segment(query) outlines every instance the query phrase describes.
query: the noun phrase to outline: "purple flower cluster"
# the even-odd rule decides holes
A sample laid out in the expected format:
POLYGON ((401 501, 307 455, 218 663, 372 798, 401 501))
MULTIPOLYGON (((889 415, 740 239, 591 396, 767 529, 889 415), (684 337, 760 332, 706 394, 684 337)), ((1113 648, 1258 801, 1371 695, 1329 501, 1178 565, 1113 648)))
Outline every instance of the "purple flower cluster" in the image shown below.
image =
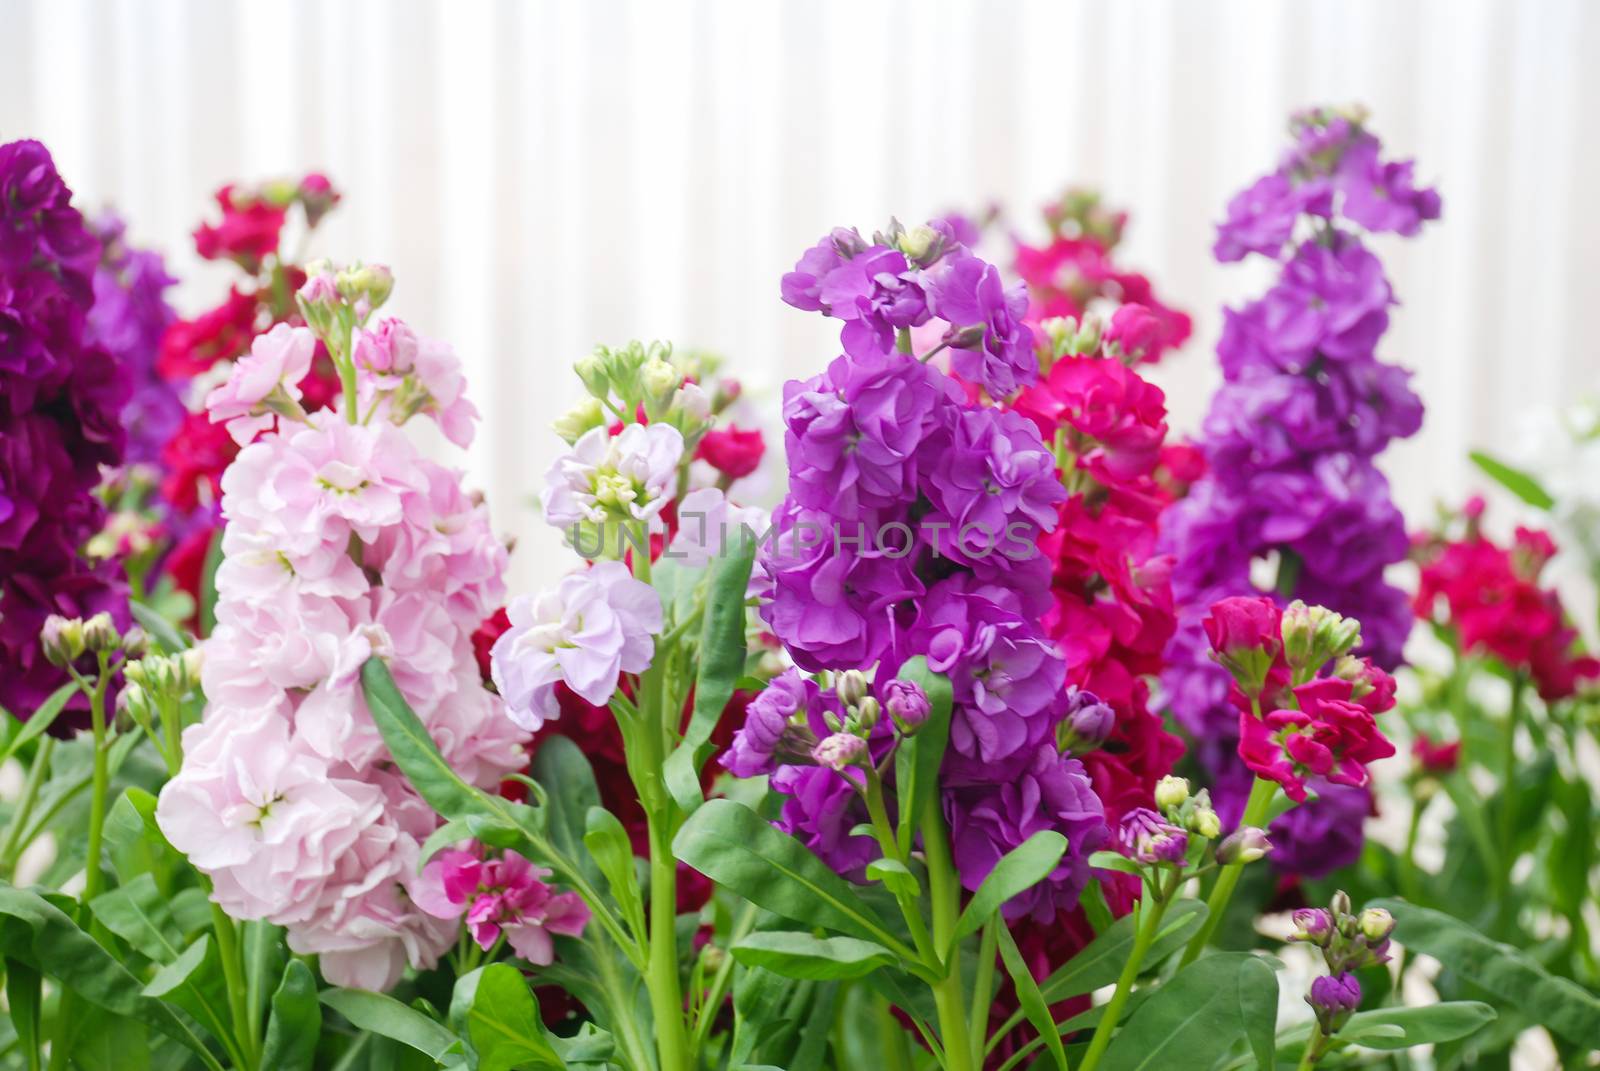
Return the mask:
POLYGON ((0 704, 25 719, 66 676, 44 660, 38 632, 51 613, 78 618, 109 610, 121 628, 129 622, 121 581, 114 563, 91 564, 80 553, 81 545, 101 528, 106 511, 93 494, 102 467, 119 464, 126 439, 121 415, 129 393, 127 377, 110 352, 85 338, 101 245, 85 225, 46 148, 34 140, 0 145, 0 704))
POLYGON ((125 223, 114 214, 106 214, 92 224, 103 251, 93 277, 94 303, 88 317, 86 338, 113 354, 132 382, 132 393, 122 415, 127 431, 126 462, 157 464, 162 447, 174 436, 184 419, 185 407, 174 385, 155 370, 161 339, 174 315, 163 294, 177 281, 167 274, 159 253, 131 248, 124 241, 125 223))
MULTIPOLYGON (((1039 621, 1049 606, 1049 565, 1035 545, 1057 522, 1057 506, 1066 499, 1051 453, 1031 421, 972 399, 957 380, 904 351, 907 329, 943 319, 952 370, 998 400, 1033 382, 1039 372, 1022 289, 1005 289, 995 268, 968 252, 948 223, 907 230, 896 226, 870 244, 852 230, 838 230, 806 253, 782 284, 786 302, 842 320, 842 355, 817 377, 787 385, 783 404, 791 488, 773 518, 778 537, 762 552, 763 615, 801 670, 878 670, 879 700, 888 712, 866 736, 873 757, 886 753, 906 704, 889 679, 907 659, 920 656, 952 682, 955 704, 941 780, 955 861, 964 883, 974 890, 1002 856, 1039 830, 1057 829, 1072 847, 1050 879, 1007 905, 1007 914, 1049 918, 1074 903, 1088 876, 1087 856, 1109 839, 1102 806, 1081 763, 1059 749, 1056 729, 1069 710, 1064 663, 1039 621)), ((779 823, 841 872, 855 877, 879 852, 872 838, 850 833, 867 816, 847 770, 782 761, 797 752, 797 737, 827 735, 825 711, 839 702, 790 673, 751 706, 749 721, 732 748, 737 774, 771 772, 773 786, 788 796, 779 823)))
MULTIPOLYGON (((1218 350, 1224 378, 1203 423, 1202 443, 1210 471, 1163 518, 1163 544, 1178 561, 1171 580, 1181 616, 1163 683, 1173 713, 1219 764, 1231 762, 1238 714, 1228 701, 1229 675, 1211 661, 1200 623, 1211 603, 1228 596, 1253 593, 1251 561, 1277 554, 1279 599, 1299 598, 1362 621, 1363 653, 1388 670, 1398 664, 1410 625, 1406 595, 1383 580, 1385 567, 1404 558, 1408 547, 1404 522, 1373 459, 1392 441, 1415 433, 1423 411, 1404 370, 1378 361, 1375 351, 1395 299, 1381 265, 1352 228, 1411 235, 1441 212, 1438 193, 1413 185, 1413 164, 1384 161, 1380 143, 1357 116, 1320 109, 1294 117, 1294 143, 1277 169, 1231 201, 1213 252, 1224 263, 1254 253, 1277 261, 1280 275, 1265 296, 1227 311, 1218 350)), ((1320 802, 1272 830, 1276 863, 1350 852, 1322 810, 1345 816, 1366 806, 1364 797, 1320 802)), ((1229 812, 1232 778, 1223 777, 1217 794, 1219 810, 1229 812)))

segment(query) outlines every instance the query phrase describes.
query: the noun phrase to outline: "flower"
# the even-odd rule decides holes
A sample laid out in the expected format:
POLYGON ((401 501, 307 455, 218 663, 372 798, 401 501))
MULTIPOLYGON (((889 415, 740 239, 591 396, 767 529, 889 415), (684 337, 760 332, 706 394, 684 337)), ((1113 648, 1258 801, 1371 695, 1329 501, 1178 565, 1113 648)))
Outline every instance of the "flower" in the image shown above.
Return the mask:
POLYGON ((418 906, 432 916, 451 920, 465 915, 472 937, 482 949, 491 949, 502 936, 518 955, 536 966, 548 966, 554 960, 553 934, 580 938, 591 916, 588 908, 575 892, 556 893, 543 881, 551 872, 510 851, 487 861, 471 850, 445 850, 428 862, 412 892, 418 906))
POLYGON ((512 626, 494 644, 491 656, 493 677, 511 719, 524 729, 535 730, 561 712, 553 689, 561 681, 590 703, 602 705, 610 701, 620 672, 639 673, 649 668, 654 650, 653 634, 663 626, 660 601, 653 587, 632 578, 622 563, 606 561, 566 577, 556 588, 534 597, 520 596, 506 608, 512 626))
POLYGON ((1273 847, 1264 830, 1254 827, 1242 827, 1224 839, 1217 849, 1216 857, 1220 865, 1247 864, 1263 858, 1272 851, 1273 847))
POLYGON ((759 465, 766 448, 760 429, 739 429, 735 424, 724 428, 714 428, 705 433, 696 449, 696 458, 706 461, 716 470, 732 480, 750 475, 759 465))
POLYGON ((1007 288, 997 267, 971 255, 949 257, 928 279, 928 302, 934 314, 951 325, 945 337, 952 347, 951 368, 958 375, 985 388, 992 398, 1005 398, 1033 382, 1038 374, 1038 361, 1034 349, 1034 334, 1025 321, 1028 304, 1027 288, 1020 282, 1007 288))
POLYGON ((285 221, 285 209, 251 193, 229 185, 218 190, 214 197, 222 211, 221 224, 204 223, 193 233, 197 252, 206 259, 232 258, 248 271, 255 272, 267 256, 276 253, 281 229, 285 221))
POLYGON ((883 706, 889 713, 897 729, 902 733, 908 735, 914 734, 931 714, 931 703, 924 689, 915 682, 896 677, 886 682, 880 690, 883 706))
POLYGON ((1313 773, 1334 783, 1364 788, 1369 780, 1365 764, 1394 754, 1394 747, 1377 728, 1372 711, 1351 699, 1351 685, 1337 678, 1319 678, 1292 690, 1298 707, 1269 710, 1260 718, 1244 712, 1240 716, 1239 757, 1260 777, 1280 782, 1289 798, 1300 801, 1306 800, 1305 776, 1313 773))
POLYGON ((1146 808, 1137 808, 1124 816, 1118 831, 1118 845, 1123 854, 1137 862, 1148 865, 1157 864, 1182 864, 1185 860, 1188 844, 1188 832, 1164 820, 1159 814, 1146 808))
POLYGON ((1306 1001, 1310 1004, 1325 1035, 1334 1035, 1360 1004, 1362 996, 1361 988, 1355 976, 1349 973, 1319 976, 1313 980, 1306 1001))
POLYGON ((681 432, 667 424, 630 424, 613 437, 607 428, 596 428, 582 435, 569 453, 557 458, 547 473, 542 502, 547 522, 559 528, 599 525, 608 519, 629 522, 655 520, 672 496, 672 485, 684 444, 681 432))
POLYGON ((792 750, 784 746, 786 737, 794 737, 795 723, 807 724, 819 698, 819 688, 813 681, 790 668, 769 683, 746 708, 743 727, 736 732, 731 745, 720 761, 735 777, 752 777, 771 774, 785 758, 793 760, 792 750))
POLYGON ((933 508, 918 528, 933 533, 939 554, 972 565, 995 554, 1031 555, 1039 533, 1053 530, 1057 521, 1056 505, 1067 496, 1056 473, 1054 458, 1041 441, 1037 429, 1016 413, 978 408, 948 413, 942 434, 929 447, 929 455, 936 454, 942 463, 928 466, 923 486, 933 508))
POLYGON ((1253 696, 1261 690, 1268 672, 1283 650, 1282 613, 1272 600, 1262 597, 1241 597, 1227 597, 1214 603, 1202 624, 1218 661, 1233 674, 1237 682, 1247 695, 1253 696))
POLYGON ((309 372, 315 349, 315 339, 310 330, 280 324, 254 340, 249 355, 235 362, 226 383, 207 394, 205 404, 212 421, 225 423, 231 436, 242 446, 248 443, 261 431, 273 426, 275 418, 271 408, 283 399, 295 407, 302 395, 297 383, 309 372))
POLYGON ((698 568, 723 555, 729 545, 752 546, 769 525, 763 511, 754 507, 734 506, 722 491, 715 488, 699 488, 684 495, 675 505, 677 529, 663 554, 666 560, 680 560, 690 568, 698 568))
POLYGON ((806 253, 782 282, 783 298, 788 304, 845 321, 840 338, 846 353, 861 359, 891 350, 896 330, 922 324, 930 316, 921 270, 912 266, 902 252, 880 243, 869 246, 856 231, 839 228, 806 253))
POLYGON ((1420 773, 1437 776, 1451 773, 1458 767, 1461 749, 1461 741, 1436 742, 1427 735, 1419 733, 1413 743, 1412 754, 1417 769, 1420 773))
POLYGON ((838 732, 825 737, 813 748, 811 756, 818 765, 842 773, 846 768, 860 764, 868 746, 863 738, 852 733, 838 732))

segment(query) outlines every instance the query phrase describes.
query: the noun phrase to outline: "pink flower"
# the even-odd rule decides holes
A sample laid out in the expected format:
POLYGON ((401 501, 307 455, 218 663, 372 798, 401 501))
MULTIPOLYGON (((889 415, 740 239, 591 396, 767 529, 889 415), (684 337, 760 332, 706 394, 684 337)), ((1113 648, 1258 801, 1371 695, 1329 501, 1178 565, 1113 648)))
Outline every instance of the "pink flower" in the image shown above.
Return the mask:
POLYGON ((1378 728, 1372 711, 1352 699, 1352 683, 1335 677, 1319 678, 1292 690, 1299 709, 1274 709, 1259 719, 1241 713, 1239 755, 1259 777, 1279 782, 1292 800, 1306 799, 1305 778, 1315 775, 1335 783, 1361 787, 1369 782, 1367 763, 1393 755, 1396 750, 1378 728))
POLYGON ((580 937, 591 913, 576 893, 555 893, 543 880, 551 871, 536 867, 517 853, 508 852, 495 859, 483 860, 474 851, 446 850, 429 861, 411 892, 420 909, 439 918, 454 919, 465 915, 469 931, 481 948, 490 949, 502 935, 519 956, 535 965, 548 966, 554 959, 552 934, 580 937))
POLYGON ((507 607, 511 628, 496 641, 491 656, 493 678, 512 720, 532 732, 560 714, 554 686, 561 681, 590 703, 604 707, 610 700, 621 672, 639 673, 649 668, 654 651, 654 635, 662 626, 661 604, 653 587, 631 578, 626 567, 618 562, 604 562, 568 576, 554 589, 534 597, 520 596, 507 607))
POLYGON ((766 448, 760 429, 741 430, 735 426, 707 431, 701 440, 694 456, 706 461, 714 468, 728 477, 735 479, 750 475, 759 465, 766 448))
POLYGON ((302 396, 298 384, 309 371, 315 353, 316 339, 309 329, 280 323, 270 331, 256 337, 249 353, 235 362, 227 381, 207 394, 205 403, 213 423, 225 422, 230 435, 242 446, 250 443, 258 433, 271 427, 276 419, 270 408, 272 396, 280 393, 296 405, 302 396))
POLYGON ((1282 612, 1275 602, 1263 596, 1237 596, 1222 599, 1212 604, 1209 614, 1202 623, 1218 662, 1230 671, 1247 697, 1259 694, 1267 676, 1282 654, 1282 612))
POLYGON ((698 568, 723 555, 729 546, 738 546, 747 539, 752 546, 769 525, 765 511, 755 507, 740 507, 729 502, 723 492, 715 488, 702 488, 687 493, 677 505, 677 530, 663 555, 663 559, 681 561, 687 566, 698 568))

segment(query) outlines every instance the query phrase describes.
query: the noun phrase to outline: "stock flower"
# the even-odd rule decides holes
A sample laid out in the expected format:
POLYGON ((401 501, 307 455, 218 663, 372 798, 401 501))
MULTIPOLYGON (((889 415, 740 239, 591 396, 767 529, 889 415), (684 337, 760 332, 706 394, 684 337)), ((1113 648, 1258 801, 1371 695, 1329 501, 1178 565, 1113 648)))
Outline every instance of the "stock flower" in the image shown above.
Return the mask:
POLYGON ((547 522, 560 528, 601 523, 609 519, 624 521, 653 521, 671 498, 673 481, 684 446, 682 434, 668 424, 630 424, 614 437, 607 428, 596 428, 582 435, 569 453, 558 457, 547 472, 542 502, 547 522))
POLYGON ((170 380, 184 380, 205 372, 219 361, 232 359, 248 351, 259 312, 257 296, 232 287, 223 303, 191 320, 180 319, 171 324, 162 337, 157 369, 170 380))
POLYGON ((1054 529, 1057 520, 1056 505, 1067 496, 1056 473, 1054 459, 1041 441, 1036 429, 1016 413, 981 409, 950 412, 941 436, 929 446, 941 463, 928 466, 924 487, 933 508, 920 527, 933 533, 940 554, 968 564, 999 554, 1016 554, 1018 546, 1031 556, 1038 533, 1054 529))
POLYGON ((919 325, 930 317, 921 271, 913 267, 901 251, 879 244, 870 246, 853 230, 840 228, 811 248, 782 280, 783 300, 794 306, 845 321, 840 338, 846 353, 862 359, 892 349, 895 330, 919 325))
POLYGON ((554 689, 559 681, 592 704, 605 705, 615 691, 619 672, 640 673, 649 668, 654 651, 654 635, 663 626, 660 600, 653 588, 632 578, 620 562, 604 562, 565 577, 558 586, 537 596, 520 596, 506 608, 512 627, 495 642, 491 657, 493 678, 513 722, 531 731, 561 713, 554 689))
POLYGON ((735 777, 753 777, 773 773, 780 761, 779 751, 786 733, 797 716, 806 721, 819 700, 819 688, 814 682, 791 667, 769 683, 746 708, 743 726, 735 734, 731 745, 720 761, 735 777))
POLYGON ((1360 1005, 1362 994, 1360 985, 1352 973, 1319 976, 1313 980, 1306 1000, 1311 1006, 1325 1034, 1334 1034, 1360 1005))
POLYGON ((1240 757, 1258 776, 1279 782, 1292 800, 1303 801, 1306 797, 1305 776, 1316 775, 1338 784, 1364 788, 1368 781, 1367 763, 1393 755, 1396 750, 1377 727, 1374 714, 1393 706, 1392 692, 1373 709, 1354 700, 1352 684, 1337 677, 1318 678, 1292 689, 1298 707, 1269 710, 1259 719, 1248 713, 1240 714, 1240 757))
POLYGON ((555 893, 544 881, 551 873, 511 851, 486 861, 470 850, 445 850, 428 862, 412 892, 420 909, 443 920, 464 917, 473 938, 482 949, 491 949, 502 936, 519 957, 537 966, 548 966, 554 959, 553 935, 580 937, 591 914, 577 893, 555 893))
POLYGON ((919 684, 899 678, 891 678, 880 690, 884 709, 890 714, 897 728, 904 733, 914 733, 931 715, 931 704, 928 696, 919 684))
POLYGON ((669 560, 679 560, 691 568, 701 567, 723 554, 729 545, 752 545, 768 527, 768 520, 760 508, 735 506, 722 491, 715 488, 699 488, 686 494, 675 505, 677 530, 672 537, 663 556, 669 560))
POLYGON ((249 192, 230 185, 217 190, 215 198, 223 213, 220 224, 203 223, 194 234, 196 250, 205 259, 230 258, 250 271, 256 270, 264 258, 277 252, 280 233, 285 220, 285 209, 249 192))
POLYGON ((697 446, 696 456, 730 479, 738 479, 749 475, 757 469, 764 454, 765 446, 761 429, 740 429, 735 424, 725 428, 714 428, 706 432, 697 446))
POLYGON ((1417 770, 1423 773, 1437 776, 1453 772, 1459 764, 1462 741, 1436 742, 1425 734, 1419 734, 1413 743, 1412 754, 1417 770))
POLYGON ((1188 844, 1187 832, 1168 822, 1156 812, 1146 808, 1136 808, 1123 817, 1118 832, 1119 846, 1123 854, 1137 862, 1148 865, 1161 863, 1178 864, 1184 862, 1188 844))
POLYGON ((1033 333, 1025 321, 1028 305, 1027 287, 1020 283, 1007 288, 997 267, 971 255, 948 258, 928 278, 929 301, 934 314, 952 325, 946 336, 952 346, 951 369, 965 380, 983 386, 992 398, 1004 398, 1031 384, 1039 373, 1033 333))
POLYGON ((270 410, 270 400, 278 393, 297 404, 302 395, 297 383, 309 372, 315 349, 315 339, 310 330, 280 324, 254 340, 249 354, 234 363, 228 381, 206 395, 205 404, 212 421, 225 423, 231 436, 242 446, 250 442, 261 431, 271 427, 277 418, 270 410))

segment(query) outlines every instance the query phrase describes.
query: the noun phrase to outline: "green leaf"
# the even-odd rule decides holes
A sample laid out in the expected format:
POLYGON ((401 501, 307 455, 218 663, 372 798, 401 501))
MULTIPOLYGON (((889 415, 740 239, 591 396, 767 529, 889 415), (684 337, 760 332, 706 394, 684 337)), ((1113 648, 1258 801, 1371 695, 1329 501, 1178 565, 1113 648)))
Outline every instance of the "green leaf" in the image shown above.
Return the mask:
POLYGON ((1239 1014, 1249 1047, 1258 1067, 1271 1068, 1275 1065, 1276 1027, 1279 999, 1279 985, 1274 969, 1265 960, 1251 957, 1241 963, 1238 976, 1239 1014))
POLYGON ((914 735, 902 740, 895 755, 896 791, 899 804, 897 842, 902 857, 909 853, 917 820, 938 788, 939 771, 948 742, 953 691, 947 678, 930 670, 925 657, 919 656, 903 663, 897 674, 899 678, 918 684, 930 700, 930 715, 914 735))
POLYGON ((747 966, 761 967, 785 977, 814 980, 853 979, 895 962, 894 954, 879 944, 848 937, 817 938, 807 933, 783 931, 753 932, 731 946, 730 952, 738 962, 747 966))
POLYGON ((1471 451, 1468 456, 1478 468, 1526 503, 1540 510, 1549 510, 1554 506, 1555 500, 1532 475, 1508 465, 1481 451, 1471 451))
POLYGON ((460 1041, 451 1031, 431 1018, 386 995, 356 989, 332 988, 321 992, 318 996, 320 1003, 336 1011, 357 1028, 394 1040, 423 1053, 441 1063, 452 1053, 459 1051, 460 1041))
MULTIPOLYGON (((1136 920, 1131 914, 1118 919, 1043 982, 1040 987, 1048 1002, 1053 1004, 1115 983, 1132 949, 1135 938, 1136 920)), ((1144 961, 1147 968, 1156 966, 1174 951, 1184 946, 1208 915, 1205 904, 1196 900, 1179 900, 1170 907, 1144 961)))
POLYGON ((0 756, 0 763, 15 756, 22 746, 42 735, 60 714, 69 700, 78 690, 76 682, 68 682, 57 689, 46 698, 27 720, 19 731, 9 742, 0 756))
POLYGON ((980 885, 957 921, 953 936, 956 942, 976 932, 1012 897, 1032 887, 1054 871, 1068 848, 1067 839, 1056 831, 1042 830, 1002 857, 980 885))
POLYGON ((227 997, 222 977, 221 961, 209 934, 202 934, 172 962, 163 967, 145 986, 143 991, 146 996, 166 1000, 189 1013, 219 1040, 230 1039, 232 1035, 227 997))
POLYGON ((154 1047, 144 1025, 130 1018, 114 1015, 97 1008, 88 1008, 78 1016, 78 1022, 74 1023, 70 1045, 72 1066, 79 1071, 147 1071, 152 1065, 152 1052, 169 1061, 160 1065, 164 1068, 184 1065, 184 1058, 178 1052, 166 1052, 154 1047))
POLYGON ((387 667, 378 657, 372 657, 362 667, 363 692, 370 712, 391 754, 417 792, 439 813, 449 819, 485 812, 480 791, 466 783, 447 763, 434 742, 395 684, 387 667))
MULTIPOLYGON (((1262 963, 1248 963, 1256 958, 1246 953, 1218 953, 1195 961, 1153 992, 1118 1030, 1101 1064, 1102 1071, 1148 1071, 1153 1068, 1211 1067, 1239 1042, 1248 1038, 1255 1052, 1257 1028, 1244 1017, 1258 1011, 1256 1005, 1266 992, 1259 970, 1272 971, 1262 963)), ((1275 996, 1271 1008, 1275 1016, 1275 996)))
POLYGON ((187 649, 191 644, 187 637, 180 633, 171 621, 154 608, 147 604, 138 600, 130 600, 130 610, 132 615, 145 632, 165 654, 175 654, 187 649))
POLYGON ((1090 866, 1094 868, 1119 872, 1139 877, 1143 876, 1144 868, 1130 859, 1116 851, 1106 850, 1100 850, 1091 854, 1088 861, 1090 866))
POLYGON ((203 1041, 170 1007, 143 994, 140 981, 56 906, 37 894, 0 883, 0 954, 50 976, 89 1002, 112 1013, 137 1019, 188 1047, 213 1071, 222 1069, 203 1041))
POLYGON ((552 1046, 540 1020, 537 1000, 520 972, 507 964, 495 962, 458 979, 451 1003, 452 1020, 457 1030, 468 1037, 475 1055, 477 1071, 511 1071, 514 1067, 533 1071, 559 1071, 566 1065, 552 1046))
POLYGON ((1068 1071, 1067 1059, 1048 1004, 1006 925, 995 927, 1002 961, 1012 979, 1022 1011, 1029 1022, 1044 1040, 1044 1044, 1048 1048, 1057 1071, 1068 1071))
POLYGON ((879 857, 867 865, 866 874, 867 880, 880 882, 895 894, 916 897, 922 894, 921 884, 911 869, 898 860, 886 857, 879 857))
POLYGON ((276 1071, 310 1071, 321 1031, 321 1015, 315 980, 307 966, 299 960, 292 959, 286 964, 281 981, 271 998, 271 1011, 266 1030, 261 1066, 276 1071))
POLYGON ((88 906, 99 922, 153 962, 164 965, 179 959, 183 941, 173 920, 167 900, 159 890, 151 873, 142 873, 117 888, 96 897, 88 906))
POLYGON ((29 1071, 37 1071, 41 1066, 41 1026, 42 980, 39 972, 23 962, 7 959, 6 964, 5 992, 11 1022, 16 1031, 18 1045, 24 1055, 29 1071))
POLYGON ((699 647, 693 711, 680 743, 667 758, 663 770, 666 786, 680 808, 687 814, 699 807, 703 799, 699 779, 700 769, 710 750, 707 744, 744 670, 746 621, 745 596, 758 540, 742 538, 727 543, 723 554, 712 561, 699 647))
POLYGON ((532 767, 533 778, 548 792, 544 818, 549 839, 558 852, 581 865, 590 881, 598 882, 602 875, 594 860, 590 859, 584 841, 588 828, 588 816, 590 809, 601 806, 601 798, 591 765, 580 747, 572 739, 562 736, 552 736, 541 744, 532 767))
POLYGON ((714 881, 775 914, 808 926, 819 926, 866 940, 876 941, 904 955, 904 946, 892 935, 885 921, 863 901, 860 889, 848 883, 798 841, 778 831, 748 807, 727 799, 712 799, 701 806, 681 828, 672 845, 675 856, 714 881))
POLYGON ((1417 1007, 1383 1008, 1354 1014, 1339 1031, 1338 1038, 1372 1049, 1392 1050, 1451 1041, 1470 1035, 1497 1017, 1495 1010, 1487 1004, 1474 1001, 1451 1001, 1417 1007))
POLYGON ((589 809, 584 844, 605 878, 612 894, 637 934, 642 935, 645 931, 643 904, 631 841, 620 820, 604 807, 594 806, 589 809))
POLYGON ((611 1034, 599 1028, 592 1022, 585 1022, 575 1034, 569 1037, 550 1035, 548 1040, 566 1066, 576 1071, 607 1071, 608 1066, 615 1060, 616 1046, 615 1040, 611 1034))
POLYGON ((143 789, 131 785, 108 809, 104 827, 104 841, 115 871, 124 885, 133 882, 138 876, 166 872, 168 865, 178 863, 182 858, 166 841, 154 819, 156 798, 143 789))
POLYGON ((1394 899, 1384 899, 1369 905, 1386 908, 1396 919, 1395 939, 1410 949, 1430 955, 1477 986, 1521 1010, 1530 1019, 1571 1042, 1591 1049, 1600 1048, 1600 999, 1569 979, 1554 976, 1520 949, 1496 942, 1451 916, 1394 899))

